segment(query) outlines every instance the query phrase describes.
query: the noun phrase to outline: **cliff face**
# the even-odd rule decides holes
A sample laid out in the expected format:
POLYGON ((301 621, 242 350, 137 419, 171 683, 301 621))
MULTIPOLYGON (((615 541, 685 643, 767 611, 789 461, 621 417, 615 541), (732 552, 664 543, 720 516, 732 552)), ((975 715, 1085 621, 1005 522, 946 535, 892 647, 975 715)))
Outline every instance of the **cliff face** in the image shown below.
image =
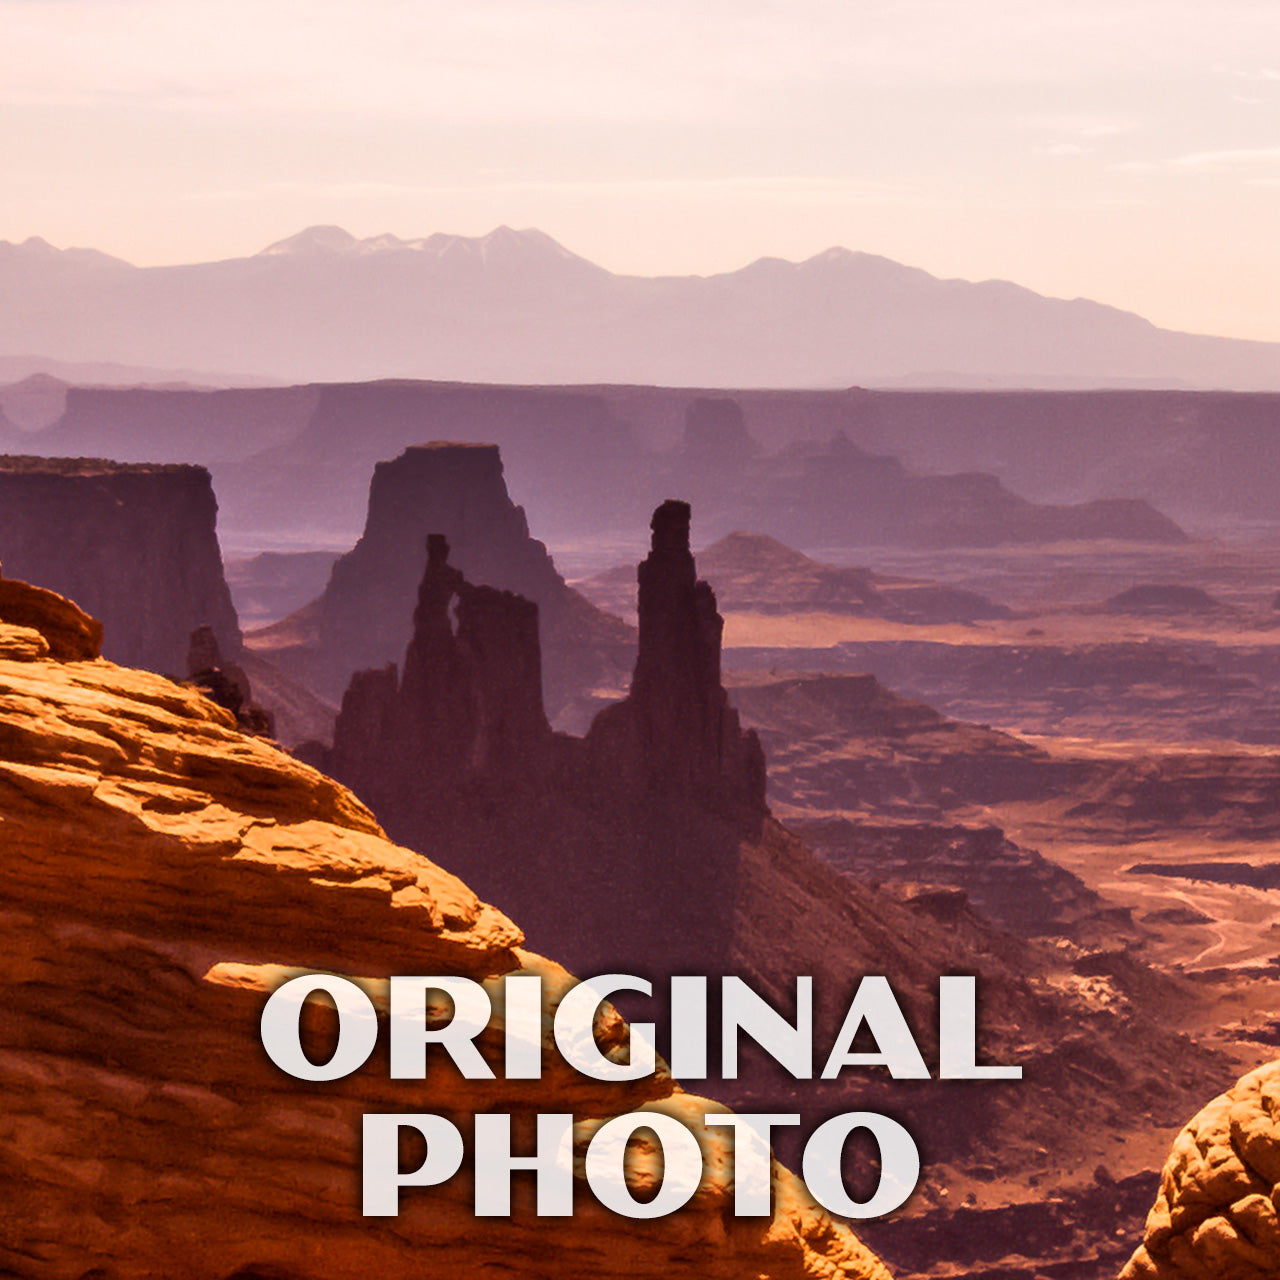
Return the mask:
POLYGON ((216 531, 217 506, 207 471, 195 466, 126 465, 89 459, 43 459, 8 457, 0 459, 0 565, 5 576, 23 579, 73 599, 105 625, 104 653, 111 660, 163 672, 184 673, 191 631, 205 624, 211 627, 223 652, 234 657, 241 643, 237 620, 223 576, 216 531))
MULTIPOLYGON (((352 542, 361 529, 373 465, 430 438, 498 442, 534 528, 563 540, 627 532, 671 489, 672 467, 710 529, 710 506, 741 497, 741 453, 725 449, 727 409, 716 408, 720 429, 686 379, 683 386, 509 386, 391 382, 252 389, 233 392, 75 389, 68 393, 66 419, 43 432, 0 432, 0 444, 15 450, 211 464, 227 527, 256 540, 308 526, 336 545, 352 542), (687 417, 696 427, 680 447, 687 417)), ((737 390, 732 396, 748 434, 764 451, 746 471, 792 473, 781 482, 813 506, 819 497, 795 479, 796 460, 778 452, 795 441, 828 440, 842 432, 866 455, 894 455, 910 477, 983 473, 998 474, 993 500, 1007 505, 1015 494, 1034 506, 1005 510, 994 523, 983 513, 983 491, 956 494, 956 518, 936 519, 926 492, 906 512, 890 508, 893 526, 860 516, 861 491, 850 486, 840 507, 841 485, 832 482, 806 523, 837 532, 844 509, 857 547, 905 536, 911 544, 949 538, 956 546, 1008 541, 1010 532, 1042 543, 1066 524, 1080 537, 1109 527, 1126 540, 1172 533, 1152 507, 1185 525, 1234 527, 1240 519, 1271 521, 1280 484, 1279 396, 1177 391, 915 391, 850 389, 826 391, 737 390), (1098 510, 1087 502, 1125 496, 1145 504, 1098 510)), ((802 529, 793 509, 775 526, 726 509, 717 533, 747 527, 792 541, 802 529)), ((830 535, 801 545, 835 546, 830 535)))
POLYGON ((453 562, 470 583, 516 592, 539 606, 546 704, 553 716, 600 684, 613 688, 625 669, 633 639, 629 627, 594 607, 564 583, 544 545, 531 537, 523 510, 508 497, 498 448, 491 445, 435 444, 410 448, 392 462, 379 463, 373 473, 365 531, 354 549, 335 563, 324 595, 300 614, 259 634, 252 643, 286 670, 303 676, 322 696, 337 701, 354 671, 400 660, 412 635, 413 607, 423 569, 423 545, 428 534, 439 533, 448 540, 453 562))
POLYGON ((1273 1280, 1280 1272, 1280 1064, 1279 1060, 1253 1070, 1196 1115, 1179 1134, 1163 1170, 1159 1196, 1147 1219, 1143 1242, 1122 1273, 1122 1280, 1273 1280))
POLYGON ((194 463, 209 465, 264 450, 304 430, 320 399, 320 389, 316 386, 209 388, 64 386, 65 409, 37 440, 50 454, 67 456, 104 454, 123 461, 145 463, 194 463))
MULTIPOLYGON (((465 1130, 477 1111, 511 1111, 517 1132, 538 1112, 570 1111, 585 1122, 644 1107, 675 1114, 697 1129, 713 1104, 674 1091, 666 1074, 632 1084, 602 1085, 568 1071, 544 1036, 546 1068, 541 1081, 467 1082, 437 1062, 420 1085, 388 1080, 384 1062, 330 1086, 298 1085, 256 1049, 265 994, 298 969, 325 969, 363 978, 378 999, 388 973, 449 973, 481 980, 499 997, 504 976, 524 970, 542 975, 550 1012, 574 980, 556 965, 521 949, 521 931, 449 873, 387 840, 369 812, 346 790, 263 742, 237 733, 228 712, 161 677, 92 659, 90 642, 64 662, 49 656, 83 615, 47 592, 26 595, 20 626, 0 602, 0 806, 5 818, 5 873, 0 888, 5 927, 0 979, 8 993, 0 1043, 0 1271, 28 1280, 272 1277, 319 1280, 422 1276, 665 1277, 689 1269, 716 1278, 888 1280, 888 1272, 850 1233, 817 1210, 791 1175, 775 1168, 776 1211, 770 1220, 732 1218, 725 1148, 705 1129, 711 1174, 687 1210, 649 1223, 595 1210, 580 1185, 573 1218, 534 1218, 519 1202, 513 1219, 475 1218, 466 1177, 407 1196, 394 1228, 361 1218, 358 1181, 360 1116, 369 1111, 429 1110, 451 1114, 465 1130)), ((596 1031, 603 1050, 620 1050, 626 1027, 612 1015, 596 1031)))
POLYGON ((950 886, 963 891, 975 908, 999 926, 1028 937, 1064 937, 1110 948, 1132 933, 1133 921, 1060 865, 1012 841, 990 819, 962 809, 958 795, 972 805, 1035 796, 1082 781, 1088 766, 1059 761, 1043 750, 1001 731, 947 719, 923 704, 895 695, 870 675, 773 677, 736 680, 731 697, 743 720, 758 733, 769 758, 770 805, 784 821, 835 866, 859 879, 950 886))
POLYGON ((984 470, 950 474, 917 474, 894 455, 871 453, 842 432, 825 441, 797 440, 777 453, 728 470, 728 483, 713 470, 706 490, 694 492, 706 505, 715 534, 742 528, 759 530, 798 546, 857 546, 890 545, 935 548, 957 546, 987 547, 1101 539, 1161 543, 1185 542, 1187 536, 1178 525, 1143 499, 1101 498, 1074 504, 1035 503, 1006 487, 1001 477, 984 470))

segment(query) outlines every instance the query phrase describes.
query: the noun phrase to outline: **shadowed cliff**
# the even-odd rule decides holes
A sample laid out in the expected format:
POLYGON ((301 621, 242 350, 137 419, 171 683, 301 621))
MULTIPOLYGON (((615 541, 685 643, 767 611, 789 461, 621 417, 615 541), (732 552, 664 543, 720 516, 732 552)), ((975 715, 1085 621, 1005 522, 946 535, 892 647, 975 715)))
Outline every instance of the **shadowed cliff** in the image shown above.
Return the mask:
POLYGON ((707 538, 746 527, 807 548, 874 545, 975 546, 1042 544, 1060 539, 1177 540, 1176 521, 1270 519, 1275 507, 1280 461, 1274 428, 1280 397, 1178 393, 918 393, 862 390, 709 392, 692 386, 544 387, 381 381, 228 391, 71 387, 62 417, 42 430, 12 433, 24 452, 110 456, 133 461, 184 461, 212 467, 223 511, 222 522, 245 548, 286 545, 346 546, 360 534, 374 465, 422 441, 445 439, 499 444, 513 489, 541 535, 563 543, 625 536, 670 491, 694 500, 707 538))
POLYGON ((539 607, 544 692, 551 717, 572 712, 579 701, 590 705, 593 691, 602 685, 611 692, 624 676, 634 638, 630 627, 596 608, 564 583, 544 545, 531 537, 523 510, 509 498, 496 445, 435 444, 410 448, 393 461, 377 464, 371 485, 364 533, 352 551, 335 562, 324 594, 300 612, 253 635, 252 646, 326 698, 337 701, 354 671, 400 659, 412 635, 412 610, 423 568, 422 548, 427 534, 437 532, 448 538, 454 563, 471 582, 517 592, 539 607))
POLYGON ((688 544, 689 508, 673 501, 655 512, 653 550, 641 566, 640 645, 629 696, 600 714, 584 740, 552 732, 542 704, 538 607, 517 594, 471 583, 452 563, 444 535, 432 535, 402 672, 394 664, 357 673, 345 693, 328 762, 330 771, 370 800, 391 833, 425 852, 436 850, 512 910, 524 909, 538 934, 562 941, 573 963, 585 968, 642 962, 673 973, 680 963, 724 964, 729 942, 724 922, 707 916, 705 904, 732 894, 740 839, 758 833, 765 814, 763 756, 754 735, 741 730, 720 681, 720 620, 710 588, 698 580, 688 544))
POLYGON ((6 576, 21 578, 75 600, 105 625, 104 654, 115 661, 162 672, 185 673, 189 638, 195 628, 208 624, 225 654, 235 657, 242 645, 238 624, 223 574, 216 530, 217 505, 207 471, 203 467, 123 464, 94 459, 8 457, 0 458, 0 561, 6 576))

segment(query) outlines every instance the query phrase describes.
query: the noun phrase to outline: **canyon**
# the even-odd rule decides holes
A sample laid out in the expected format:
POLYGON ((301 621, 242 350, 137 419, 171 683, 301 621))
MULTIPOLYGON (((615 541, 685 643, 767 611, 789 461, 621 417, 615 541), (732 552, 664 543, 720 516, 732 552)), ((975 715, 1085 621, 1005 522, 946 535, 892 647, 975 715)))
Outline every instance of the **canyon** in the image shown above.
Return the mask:
MULTIPOLYGON (((812 854, 766 811, 761 748, 732 712, 720 672, 720 620, 712 590, 698 580, 689 546, 689 508, 670 501, 654 512, 651 549, 638 574, 639 653, 629 695, 600 712, 583 738, 553 732, 539 703, 537 610, 514 594, 471 584, 449 563, 447 539, 432 538, 405 662, 358 673, 347 688, 331 751, 313 758, 367 800, 395 838, 453 867, 582 970, 639 972, 661 988, 672 973, 740 973, 785 1008, 794 973, 812 974, 818 993, 842 991, 853 973, 888 974, 927 1053, 936 999, 929 973, 978 973, 992 1056, 1025 1062, 1026 1078, 964 1097, 971 1123, 958 1125, 954 1090, 865 1079, 855 1090, 861 1105, 884 1105, 925 1138, 926 1183, 899 1219, 863 1228, 902 1275, 933 1274, 924 1242, 1012 1204, 1034 1202, 1053 1185, 1060 1241, 1044 1248, 1101 1274, 1131 1249, 1124 1226, 1097 1252, 1104 1232, 1071 1226, 1100 1158, 1129 1189, 1105 1212, 1137 1218, 1136 1200, 1149 1192, 1139 1173, 1158 1157, 1158 1128, 1176 1118, 1165 1104, 1222 1071, 1218 1050, 1206 1051, 1177 1028, 1209 1018, 1213 991, 1148 967, 1116 947, 1125 916, 1079 880, 1027 849, 1002 862, 981 844, 972 861, 1019 906, 1021 939, 992 928, 959 891, 923 886, 939 864, 922 857, 897 885, 884 882, 887 865, 845 876, 812 854), (1027 927, 1027 906, 1038 892, 1047 902, 1036 927, 1027 927)), ((814 1115, 852 1103, 848 1084, 813 1081, 801 1091, 759 1061, 740 1081, 708 1080, 708 1092, 744 1109, 793 1108, 814 1115)), ((1017 1251, 1005 1232, 985 1229, 986 1246, 969 1239, 974 1274, 1017 1251)), ((926 827, 914 833, 916 846, 929 853, 946 848, 945 834, 926 827)), ((818 1025, 833 1031, 843 1010, 820 997, 818 1025)))
POLYGON ((374 465, 428 440, 499 445, 512 491, 541 535, 556 543, 639 549, 633 534, 657 503, 677 491, 696 504, 711 538, 746 528, 811 550, 827 546, 1013 546, 1098 537, 1139 543, 1182 541, 1184 524, 1267 519, 1266 504, 1242 500, 1275 471, 1268 453, 1256 447, 1275 421, 1280 397, 1184 393, 1182 398, 1124 400, 1104 413, 1087 393, 1035 393, 1030 400, 975 393, 917 393, 867 390, 763 392, 615 386, 510 386, 391 381, 250 388, 46 386, 22 392, 22 409, 36 429, 10 431, 0 442, 13 452, 114 457, 122 461, 193 463, 210 467, 219 497, 224 538, 243 550, 348 549, 361 532, 374 465), (1195 436, 1195 460, 1184 469, 1176 457, 1152 477, 1139 478, 1137 462, 1162 431, 1195 436), (963 442, 983 423, 1002 444, 987 451, 963 442), (936 443, 943 425, 960 422, 951 454, 936 443), (1039 459, 1052 459, 1068 481, 1054 486, 1039 459), (1020 429, 1045 418, 1048 428, 1020 429))
MULTIPOLYGON (((401 1104, 393 1086, 376 1070, 326 1093, 291 1088, 251 1053, 261 1002, 284 977, 310 968, 357 975, 376 993, 378 975, 404 968, 471 975, 500 999, 504 975, 537 974, 549 996, 545 1026, 574 980, 559 966, 524 949, 522 931, 445 870, 391 843, 352 793, 266 743, 239 733, 227 711, 157 675, 119 667, 97 656, 101 629, 69 601, 31 586, 0 597, 0 766, 9 872, 0 891, 6 921, 5 980, 18 994, 0 1035, 1 1129, 7 1149, 0 1214, 0 1261, 17 1276, 84 1277, 107 1256, 120 1277, 175 1272, 199 1278, 332 1277, 417 1274, 424 1250, 456 1276, 489 1276, 499 1266, 550 1277, 668 1274, 694 1260, 700 1275, 888 1280, 889 1272, 851 1233, 816 1210, 792 1175, 774 1167, 775 1216, 763 1223, 725 1218, 728 1179, 711 1182, 687 1209, 655 1226, 581 1208, 571 1220, 535 1220, 519 1196, 511 1220, 474 1218, 463 1187, 407 1200, 395 1232, 372 1228, 357 1215, 356 1134, 360 1110, 401 1104)), ((1264 1189, 1275 1161, 1274 1067, 1256 1072, 1198 1116, 1177 1143, 1145 1241, 1125 1275, 1133 1280, 1270 1274, 1269 1236, 1246 1224, 1270 1221, 1264 1189)), ((418 1100, 460 1116, 500 1105, 521 1116, 560 1107, 591 1119, 584 1132, 621 1111, 650 1110, 693 1126, 718 1106, 676 1090, 665 1074, 627 1085, 602 1084, 554 1067, 539 1081, 514 1081, 497 1091, 437 1068, 419 1085, 418 1100)), ((903 1223, 940 1262, 968 1256, 954 1222, 903 1223)), ((626 1026, 610 1011, 595 1029, 606 1054, 625 1044, 626 1026)), ((1092 1208, 1133 1201, 1128 1181, 1099 1183, 1092 1208)), ((711 1129, 700 1131, 713 1172, 723 1168, 711 1129)), ((319 1009, 308 1028, 319 1045, 332 1031, 319 1009)), ((630 1170, 638 1191, 653 1174, 642 1161, 630 1170)), ((1026 1224, 1010 1234, 1027 1246, 1036 1237, 1026 1224)))
POLYGON ((622 681, 634 644, 632 629, 567 586, 543 544, 531 538, 524 512, 508 497, 499 450, 493 445, 436 444, 415 446, 374 469, 364 532, 354 548, 333 563, 323 593, 290 616, 252 634, 250 649, 327 701, 337 702, 354 671, 400 658, 410 638, 412 613, 429 532, 447 538, 457 565, 487 586, 519 592, 537 606, 544 696, 553 716, 572 717, 591 705, 596 688, 613 689, 622 681))
MULTIPOLYGON (((222 451, 213 478, 240 470, 295 539, 264 555, 213 515, 208 473, 191 466, 19 459, 10 514, 47 556, 28 575, 49 587, 72 526, 110 493, 94 535, 115 600, 144 590, 110 574, 149 536, 154 604, 110 615, 101 641, 80 611, 54 613, 22 584, 1 541, 3 617, 44 619, 14 648, 33 663, 121 657, 111 638, 176 614, 159 672, 186 673, 228 713, 242 709, 240 675, 276 723, 238 719, 349 783, 392 839, 450 869, 575 971, 741 973, 784 1012, 798 972, 835 994, 818 1013, 829 1029, 858 974, 887 972, 928 1057, 939 973, 977 973, 992 1060, 1023 1062, 1027 1080, 980 1096, 869 1079, 852 1088, 797 1087, 758 1062, 739 1080, 705 1082, 718 1103, 756 1110, 884 1108, 921 1135, 926 1177, 904 1210, 859 1232, 900 1277, 1109 1278, 1138 1244, 1170 1128, 1274 1048, 1279 975, 1274 914, 1276 580, 1268 542, 1211 542, 1164 523, 1131 526, 1143 538, 1044 542, 1027 521, 1080 492, 1019 508, 983 481, 943 487, 875 454, 864 398, 852 394, 425 388, 282 388, 271 407, 178 390, 149 418, 125 392, 103 428, 147 451, 195 402, 208 411, 174 447, 222 451), (232 581, 253 631, 191 652, 190 580, 168 570, 187 543, 133 474, 206 493, 185 517, 203 542, 242 547, 201 579, 220 597, 232 581), (540 475, 530 512, 549 510, 560 427, 583 444, 559 479, 607 536, 536 542, 521 502, 540 475), (326 455, 344 493, 359 494, 364 533, 355 550, 313 539, 336 488, 309 488, 326 455), (823 473, 846 498, 861 470, 886 493, 850 506, 830 545, 816 545, 838 500, 803 501, 823 473), (658 509, 640 582, 627 560, 639 536, 625 524, 643 501, 658 509), (85 485, 46 522, 43 472, 85 485), (512 455, 465 435, 506 422, 520 443, 512 455), (376 421, 405 442, 381 455, 355 428, 376 421), (687 510, 661 497, 689 494, 703 546, 694 565, 687 510), (736 517, 773 509, 794 522, 756 530, 736 517), (465 442, 419 446, 428 419, 465 442), (797 550, 779 534, 804 519, 812 530, 797 550), (268 433, 266 464, 236 457, 268 433), (1012 543, 979 536, 998 512, 1012 543), (969 494, 952 524, 946 493, 969 494)), ((16 404, 20 444, 78 418, 88 446, 102 392, 68 393, 58 423, 44 385, 16 404)), ((94 582, 62 577, 63 592, 83 604, 94 582)), ((799 1150, 784 1137, 778 1155, 794 1167, 799 1150)))

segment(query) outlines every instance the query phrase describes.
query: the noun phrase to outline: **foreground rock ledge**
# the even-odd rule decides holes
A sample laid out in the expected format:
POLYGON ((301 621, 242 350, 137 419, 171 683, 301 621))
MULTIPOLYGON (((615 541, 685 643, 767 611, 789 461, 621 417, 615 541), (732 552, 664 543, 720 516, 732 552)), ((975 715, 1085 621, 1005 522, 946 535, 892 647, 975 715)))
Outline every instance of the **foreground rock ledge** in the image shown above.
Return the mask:
MULTIPOLYGON (((256 1034, 264 993, 292 970, 322 968, 358 975, 444 971, 490 981, 522 968, 541 972, 552 1001, 574 980, 556 965, 522 950, 520 930, 446 871, 388 841, 363 805, 331 780, 233 727, 230 715, 185 687, 101 660, 55 661, 34 613, 17 626, 0 623, 0 910, 5 1014, 0 1027, 0 1273, 43 1280, 128 1280, 159 1276, 198 1280, 365 1280, 366 1276, 545 1277, 672 1276, 889 1280, 887 1269, 848 1231, 814 1206, 797 1180, 778 1167, 772 1220, 734 1218, 723 1148, 710 1151, 715 1177, 679 1215, 645 1224, 599 1211, 582 1190, 573 1219, 475 1219, 464 1178, 406 1199, 400 1218, 375 1222, 359 1216, 358 1116, 370 1110, 442 1110, 463 1123, 477 1108, 602 1118, 648 1105, 695 1120, 718 1106, 683 1094, 665 1077, 627 1085, 597 1084, 557 1067, 552 1053, 541 1081, 475 1084, 440 1066, 423 1083, 391 1082, 378 1064, 335 1086, 294 1083, 265 1059, 256 1034)), ((601 1031, 605 1048, 623 1044, 625 1026, 616 1018, 601 1031)))
POLYGON ((1197 1114, 1178 1135, 1163 1171, 1160 1194, 1147 1219, 1143 1243, 1123 1271, 1121 1280, 1273 1280, 1280 1275, 1280 1084, 1280 1060, 1254 1070, 1197 1114))

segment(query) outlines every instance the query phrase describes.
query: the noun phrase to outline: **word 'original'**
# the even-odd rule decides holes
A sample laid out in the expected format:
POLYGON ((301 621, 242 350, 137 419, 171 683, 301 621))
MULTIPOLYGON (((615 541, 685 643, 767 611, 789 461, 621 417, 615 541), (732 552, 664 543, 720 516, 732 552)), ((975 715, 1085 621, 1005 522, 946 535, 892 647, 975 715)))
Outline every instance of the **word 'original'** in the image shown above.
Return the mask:
MULTIPOLYGON (((573 1212, 575 1146, 586 1148, 581 1171, 593 1195, 605 1207, 632 1218, 662 1217, 687 1204, 707 1176, 704 1146, 713 1131, 730 1131, 735 1215, 748 1216, 771 1213, 771 1130, 800 1122, 799 1114, 710 1112, 701 1118, 703 1141, 679 1119, 648 1108, 601 1123, 576 1126, 572 1114, 539 1114, 535 1154, 513 1155, 509 1114, 477 1114, 473 1133, 474 1201, 477 1216, 505 1216, 511 1213, 511 1177, 518 1170, 535 1174, 539 1216, 561 1216, 573 1212), (658 1191, 642 1200, 633 1195, 626 1176, 628 1142, 644 1130, 661 1153, 658 1191)), ((475 1042, 487 1030, 500 1032, 505 1079, 539 1079, 542 1074, 548 1016, 553 1048, 568 1067, 597 1081, 633 1081, 659 1070, 652 1022, 631 1025, 627 1052, 603 1052, 594 1033, 604 1000, 620 991, 652 996, 652 984, 632 975, 608 974, 570 987, 548 1012, 540 975, 519 972, 501 979, 501 1016, 498 1020, 488 988, 458 975, 392 976, 385 986, 390 1078, 424 1080, 431 1052, 443 1053, 467 1080, 496 1080, 495 1066, 475 1042)), ((333 974, 306 974, 285 982, 269 997, 261 1018, 262 1043, 275 1065, 302 1081, 336 1081, 365 1066, 378 1044, 381 1026, 375 1001, 362 985, 333 974), (314 1062, 303 1048, 303 1011, 310 997, 324 993, 338 1015, 336 1041, 327 1062, 314 1062)), ((879 1217, 903 1204, 919 1180, 920 1158, 912 1135, 890 1116, 854 1111, 831 1118, 814 1130, 805 1144, 801 1173, 810 1192, 827 1210, 851 1218, 879 1217), (866 1201, 852 1198, 840 1173, 848 1139, 865 1129, 879 1146, 879 1185, 866 1201)), ((363 1211, 368 1217, 397 1214, 400 1188, 439 1185, 463 1168, 466 1141, 452 1120, 427 1112, 365 1115, 363 1127, 363 1211), (417 1169, 400 1170, 401 1137, 408 1128, 427 1144, 417 1169)), ((730 1080, 738 1075, 740 1041, 745 1035, 795 1079, 815 1075, 812 979, 797 977, 793 1016, 787 1017, 737 977, 725 977, 719 986, 719 1075, 730 1080)), ((928 1079, 931 1074, 887 979, 870 975, 861 980, 818 1073, 825 1081, 852 1067, 884 1067, 895 1080, 928 1079)), ((1020 1066, 978 1064, 975 978, 945 976, 939 979, 938 1079, 1020 1080, 1020 1066)), ((708 1076, 708 979, 683 975, 670 979, 668 1061, 673 1075, 686 1081, 708 1076)))

